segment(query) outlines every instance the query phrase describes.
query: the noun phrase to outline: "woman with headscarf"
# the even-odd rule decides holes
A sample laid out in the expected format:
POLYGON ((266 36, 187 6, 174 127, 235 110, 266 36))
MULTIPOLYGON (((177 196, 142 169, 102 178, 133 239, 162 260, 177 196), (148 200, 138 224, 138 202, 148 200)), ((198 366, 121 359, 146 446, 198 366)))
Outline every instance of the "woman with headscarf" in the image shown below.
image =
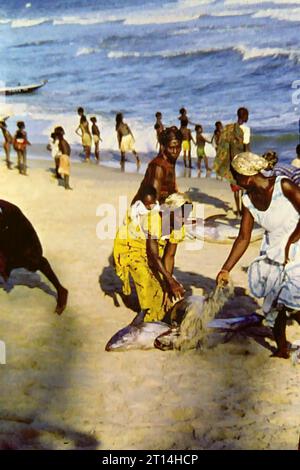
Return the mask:
POLYGON ((260 298, 264 298, 263 311, 266 317, 266 323, 272 327, 277 349, 273 356, 285 358, 290 357, 286 337, 286 329, 287 317, 290 317, 300 323, 300 296, 299 292, 300 280, 300 188, 284 176, 275 176, 267 177, 262 172, 268 167, 268 163, 264 158, 248 152, 239 154, 232 160, 231 167, 232 173, 238 185, 246 190, 243 199, 242 218, 239 234, 226 261, 217 276, 218 285, 228 282, 230 272, 245 252, 250 242, 252 228, 255 221, 265 229, 264 236, 259 256, 251 264, 248 271, 249 287, 253 295, 260 298))
POLYGON ((133 278, 141 309, 138 318, 147 322, 162 320, 166 313, 167 298, 179 300, 184 295, 184 288, 173 276, 174 263, 177 246, 185 237, 184 222, 192 207, 190 199, 185 194, 175 193, 166 199, 163 212, 161 212, 156 200, 156 190, 150 186, 145 186, 141 194, 141 198, 132 205, 123 224, 118 231, 114 243, 114 257, 117 275, 122 279, 124 295, 130 295, 131 291, 129 279, 133 278))

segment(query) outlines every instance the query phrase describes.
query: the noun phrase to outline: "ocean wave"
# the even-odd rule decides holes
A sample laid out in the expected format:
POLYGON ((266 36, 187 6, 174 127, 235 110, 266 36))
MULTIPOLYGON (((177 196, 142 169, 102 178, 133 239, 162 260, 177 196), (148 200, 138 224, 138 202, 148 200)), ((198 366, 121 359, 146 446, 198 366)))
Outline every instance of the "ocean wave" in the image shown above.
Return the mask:
POLYGON ((255 18, 268 18, 291 22, 300 22, 300 9, 298 6, 297 8, 279 9, 270 9, 262 10, 257 12, 252 15, 255 18))
POLYGON ((249 15, 255 13, 255 12, 252 7, 252 9, 248 9, 232 10, 229 9, 229 10, 218 11, 213 13, 212 16, 218 17, 237 16, 242 16, 249 15))
POLYGON ((173 51, 169 50, 157 52, 143 52, 143 53, 135 51, 123 52, 125 51, 110 51, 107 55, 108 58, 113 59, 120 59, 133 57, 134 58, 148 58, 153 57, 172 58, 190 56, 203 55, 224 52, 232 49, 229 48, 210 48, 206 49, 194 49, 183 51, 173 51))
POLYGON ((247 60, 263 58, 268 56, 275 57, 283 56, 287 57, 291 60, 295 60, 299 61, 300 57, 300 50, 294 50, 282 48, 276 48, 270 47, 264 48, 248 47, 243 45, 239 45, 234 47, 233 49, 241 54, 243 58, 243 60, 247 60))
POLYGON ((42 40, 38 41, 26 42, 19 44, 17 44, 10 47, 14 48, 22 48, 38 46, 46 45, 55 43, 55 41, 53 40, 42 40))
POLYGON ((22 19, 12 20, 11 24, 11 28, 24 28, 36 26, 43 24, 50 21, 50 19, 48 18, 37 18, 35 19, 22 19))
POLYGON ((169 50, 154 52, 123 51, 112 51, 108 52, 107 57, 111 59, 140 58, 174 58, 192 56, 198 56, 211 54, 232 52, 239 53, 242 57, 243 61, 259 59, 267 57, 285 57, 296 62, 300 62, 300 50, 296 50, 284 48, 276 48, 268 47, 264 48, 250 47, 243 45, 233 46, 235 47, 213 48, 193 49, 180 51, 176 50, 169 50))
POLYGON ((125 19, 124 24, 127 25, 140 25, 163 24, 167 24, 187 22, 198 19, 203 13, 199 12, 181 12, 176 10, 171 13, 167 10, 164 12, 160 10, 155 11, 157 12, 150 12, 141 14, 131 15, 125 19))
POLYGON ((199 28, 193 27, 194 28, 190 28, 182 29, 178 30, 171 33, 171 36, 185 35, 194 33, 199 32, 199 28))
POLYGON ((99 49, 95 48, 87 47, 80 47, 77 51, 75 55, 78 56, 84 55, 88 55, 93 54, 99 52, 99 49))
POLYGON ((255 5, 257 6, 266 3, 270 4, 270 3, 283 5, 283 6, 287 5, 291 5, 295 4, 298 0, 259 0, 259 3, 258 0, 248 0, 245 2, 242 0, 225 0, 224 3, 226 5, 234 5, 242 7, 246 4, 247 5, 255 5))
POLYGON ((7 19, 0 19, 0 26, 2 24, 6 24, 10 23, 11 20, 7 19))
POLYGON ((120 17, 113 15, 104 16, 106 15, 97 16, 96 14, 84 17, 80 16, 67 16, 57 19, 53 20, 53 25, 86 25, 101 24, 111 22, 119 22, 123 20, 120 17))

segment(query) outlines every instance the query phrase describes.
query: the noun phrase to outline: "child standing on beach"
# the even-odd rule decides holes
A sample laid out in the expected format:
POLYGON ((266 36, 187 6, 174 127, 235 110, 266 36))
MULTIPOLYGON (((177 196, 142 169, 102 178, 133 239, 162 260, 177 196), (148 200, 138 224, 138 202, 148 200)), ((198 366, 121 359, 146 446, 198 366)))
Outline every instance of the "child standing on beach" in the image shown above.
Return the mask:
POLYGON ((69 184, 70 168, 70 157, 71 151, 69 143, 64 139, 64 129, 60 126, 56 127, 55 131, 56 137, 57 135, 59 141, 60 159, 59 167, 58 171, 60 175, 64 178, 64 185, 66 190, 72 190, 72 189, 69 184))
POLYGON ((201 173, 201 167, 202 159, 204 159, 204 162, 207 173, 211 171, 211 168, 209 168, 208 163, 208 159, 205 153, 205 143, 210 143, 203 135, 203 127, 199 124, 198 123, 195 127, 196 135, 197 157, 198 175, 199 177, 201 173))
POLYGON ((13 140, 13 144, 14 148, 17 153, 18 165, 19 173, 25 175, 27 175, 27 145, 31 145, 27 138, 27 134, 25 130, 25 124, 23 121, 19 121, 18 123, 17 121, 17 128, 18 128, 16 132, 13 140))
POLYGON ((100 135, 100 131, 96 123, 97 122, 97 118, 94 116, 93 115, 90 119, 90 120, 92 123, 92 129, 91 127, 92 135, 95 147, 95 157, 97 161, 98 163, 100 158, 99 151, 99 142, 103 140, 101 139, 100 135))
POLYGON ((59 167, 60 158, 59 141, 54 129, 54 132, 52 132, 49 140, 49 144, 47 145, 47 149, 50 151, 55 164, 55 177, 58 179, 62 178, 58 171, 59 167))
POLYGON ((7 128, 7 124, 6 124, 5 120, 1 120, 3 121, 0 121, 0 127, 2 131, 4 139, 3 146, 5 152, 7 168, 9 169, 13 169, 11 167, 10 154, 11 144, 13 143, 13 139, 10 133, 7 128))
POLYGON ((196 143, 192 135, 191 130, 187 127, 188 125, 188 120, 186 119, 181 121, 181 126, 180 130, 182 135, 182 146, 184 162, 184 166, 187 167, 187 163, 186 159, 188 158, 188 167, 192 169, 191 160, 191 140, 196 146, 196 143))
POLYGON ((75 133, 81 137, 82 141, 82 145, 85 153, 85 157, 84 162, 90 162, 90 158, 92 139, 89 127, 88 121, 84 113, 84 109, 81 107, 77 110, 79 117, 80 115, 80 121, 79 125, 75 131, 75 133))
POLYGON ((139 168, 140 164, 140 160, 138 155, 135 149, 135 140, 132 132, 130 128, 123 120, 123 113, 116 113, 116 128, 117 136, 121 157, 120 163, 124 166, 126 152, 131 151, 134 156, 135 156, 136 160, 137 167, 139 168))
POLYGON ((212 140, 212 142, 211 142, 216 150, 216 151, 218 150, 218 146, 220 141, 221 134, 223 129, 223 126, 221 121, 217 121, 215 124, 215 128, 212 140))
POLYGON ((156 119, 155 126, 154 124, 154 128, 156 131, 157 139, 157 143, 159 146, 159 153, 161 153, 162 149, 161 137, 163 132, 165 128, 162 122, 162 114, 161 112, 157 112, 155 115, 156 119))

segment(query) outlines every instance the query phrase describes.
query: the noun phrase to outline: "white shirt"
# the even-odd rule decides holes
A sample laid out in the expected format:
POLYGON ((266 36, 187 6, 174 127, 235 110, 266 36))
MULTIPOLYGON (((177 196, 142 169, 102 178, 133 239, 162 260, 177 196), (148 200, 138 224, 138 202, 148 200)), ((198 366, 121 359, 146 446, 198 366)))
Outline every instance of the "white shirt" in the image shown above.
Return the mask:
POLYGON ((250 136, 251 134, 250 127, 249 127, 244 123, 240 125, 240 127, 242 130, 244 135, 243 140, 243 144, 248 145, 250 142, 250 136))

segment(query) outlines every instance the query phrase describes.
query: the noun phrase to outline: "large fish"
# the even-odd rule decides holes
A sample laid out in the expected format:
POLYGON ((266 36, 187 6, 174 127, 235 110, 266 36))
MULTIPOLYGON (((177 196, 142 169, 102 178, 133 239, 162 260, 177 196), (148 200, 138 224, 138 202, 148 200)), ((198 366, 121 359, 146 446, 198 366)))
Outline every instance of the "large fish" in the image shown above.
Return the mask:
MULTIPOLYGON (((204 219, 197 219, 197 224, 185 224, 187 238, 204 240, 213 243, 220 243, 231 244, 238 237, 240 226, 240 219, 229 219, 223 214, 219 214, 211 216, 204 219)), ((251 243, 262 238, 264 231, 261 227, 255 224, 251 233, 251 243)))
POLYGON ((117 333, 113 335, 106 345, 105 350, 108 351, 123 351, 137 349, 150 349, 154 348, 154 342, 157 337, 171 329, 168 324, 161 322, 142 322, 137 325, 132 323, 118 331, 117 333))

